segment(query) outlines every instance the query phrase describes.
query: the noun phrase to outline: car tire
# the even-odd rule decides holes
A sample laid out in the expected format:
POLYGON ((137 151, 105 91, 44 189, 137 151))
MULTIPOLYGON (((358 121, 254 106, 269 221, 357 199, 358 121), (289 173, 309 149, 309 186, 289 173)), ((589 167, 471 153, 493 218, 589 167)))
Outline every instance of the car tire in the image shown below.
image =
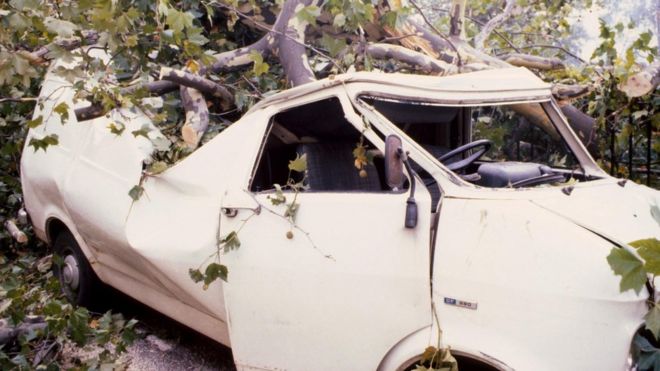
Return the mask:
POLYGON ((104 286, 91 267, 87 259, 73 236, 68 232, 62 232, 56 238, 53 247, 54 252, 59 258, 53 266, 54 275, 58 278, 62 292, 69 301, 78 306, 82 306, 92 309, 101 307, 102 305, 98 299, 102 297, 101 292, 104 291, 104 286))

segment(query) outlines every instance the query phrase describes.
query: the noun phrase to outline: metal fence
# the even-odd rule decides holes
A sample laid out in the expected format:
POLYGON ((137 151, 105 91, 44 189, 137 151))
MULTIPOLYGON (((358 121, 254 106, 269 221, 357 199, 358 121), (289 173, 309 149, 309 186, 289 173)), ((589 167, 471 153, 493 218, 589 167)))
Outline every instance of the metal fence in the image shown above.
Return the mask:
POLYGON ((609 173, 614 176, 624 177, 660 190, 660 157, 657 151, 654 150, 654 144, 660 136, 660 133, 654 129, 654 125, 653 118, 649 119, 642 125, 633 125, 632 118, 629 116, 627 124, 628 126, 628 135, 621 137, 621 129, 618 125, 614 127, 610 126, 606 131, 606 135, 608 142, 608 148, 603 157, 605 169, 609 166, 609 173))

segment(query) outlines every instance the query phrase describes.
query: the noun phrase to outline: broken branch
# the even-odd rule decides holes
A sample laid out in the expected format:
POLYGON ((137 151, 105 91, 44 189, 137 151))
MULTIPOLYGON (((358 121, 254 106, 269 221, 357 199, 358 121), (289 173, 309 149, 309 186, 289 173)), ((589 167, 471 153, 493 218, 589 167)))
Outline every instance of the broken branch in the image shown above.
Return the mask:
POLYGON ((453 74, 457 72, 456 67, 422 53, 400 46, 390 44, 378 43, 366 44, 365 50, 366 54, 375 59, 393 59, 406 64, 417 67, 427 73, 433 73, 441 75, 453 74))
POLYGON ((16 221, 12 219, 8 219, 10 220, 5 221, 4 226, 7 231, 12 238, 17 242, 21 244, 24 244, 28 242, 28 238, 26 234, 22 231, 20 230, 16 224, 16 221))
POLYGON ((552 70, 566 68, 563 62, 557 58, 548 58, 532 55, 516 53, 506 55, 502 56, 501 59, 510 64, 515 66, 539 69, 540 70, 552 70))
POLYGON ((223 86, 213 81, 191 73, 167 67, 162 67, 160 71, 160 79, 170 81, 180 85, 195 89, 206 94, 223 100, 223 105, 227 110, 232 103, 233 105, 233 95, 223 86))
POLYGON ((660 61, 656 60, 657 61, 648 66, 641 71, 631 76, 619 85, 619 89, 626 94, 629 98, 638 97, 648 94, 656 88, 660 82, 660 61))
POLYGON ((575 99, 582 96, 587 94, 591 91, 589 86, 585 85, 576 85, 558 84, 554 84, 552 88, 552 93, 554 97, 558 100, 566 100, 575 99))

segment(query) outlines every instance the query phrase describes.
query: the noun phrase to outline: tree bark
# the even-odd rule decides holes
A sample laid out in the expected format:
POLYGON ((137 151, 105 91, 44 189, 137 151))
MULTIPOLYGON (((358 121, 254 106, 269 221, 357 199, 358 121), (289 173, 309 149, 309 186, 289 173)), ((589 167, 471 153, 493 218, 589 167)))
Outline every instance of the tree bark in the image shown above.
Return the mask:
POLYGON ((618 88, 626 94, 630 98, 643 96, 655 90, 660 82, 660 60, 656 60, 656 61, 639 72, 631 76, 625 81, 620 84, 618 88))
POLYGON ((15 220, 11 219, 10 219, 4 222, 4 224, 5 228, 11 237, 17 242, 21 244, 24 244, 28 242, 28 238, 26 234, 22 231, 20 230, 16 224, 15 220))
POLYGON ((456 67, 422 53, 400 46, 382 43, 370 43, 365 46, 365 53, 369 56, 376 59, 392 59, 416 67, 429 74, 446 75, 456 73, 456 67))
POLYGON ((525 54, 515 53, 505 55, 500 58, 510 64, 514 66, 524 67, 537 69, 542 70, 549 70, 562 69, 566 67, 563 62, 557 58, 546 58, 538 56, 525 54))
POLYGON ((182 104, 186 114, 186 119, 181 131, 182 137, 189 149, 194 150, 198 145, 209 124, 209 112, 206 100, 204 96, 199 90, 185 86, 180 86, 180 93, 182 104))
POLYGON ((513 12, 515 4, 515 0, 506 0, 505 8, 504 8, 503 12, 494 17, 489 21, 485 24, 481 31, 475 38, 475 48, 482 50, 484 49, 486 41, 492 32, 502 24, 510 17, 513 12))
POLYGON ((273 28, 276 31, 273 36, 275 42, 271 47, 271 51, 278 57, 288 81, 292 86, 298 86, 315 80, 314 73, 310 67, 305 45, 305 33, 308 26, 308 22, 302 20, 295 14, 305 7, 312 5, 314 0, 287 0, 284 4, 275 24, 273 28))
POLYGON ((227 109, 233 104, 234 98, 232 94, 223 86, 213 81, 186 71, 177 70, 167 67, 162 67, 160 73, 159 79, 170 81, 176 84, 195 89, 207 95, 222 99, 223 109, 227 109))

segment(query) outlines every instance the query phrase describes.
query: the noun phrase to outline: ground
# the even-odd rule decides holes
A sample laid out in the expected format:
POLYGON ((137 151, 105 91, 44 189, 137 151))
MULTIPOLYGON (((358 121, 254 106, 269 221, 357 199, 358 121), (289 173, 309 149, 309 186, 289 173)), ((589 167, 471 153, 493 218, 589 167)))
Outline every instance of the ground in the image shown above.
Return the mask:
POLYGON ((114 312, 122 313, 127 318, 134 318, 140 321, 138 328, 141 337, 130 346, 127 352, 121 357, 120 361, 130 371, 163 370, 214 370, 231 371, 235 369, 230 349, 182 325, 118 292, 112 292, 113 302, 111 306, 114 312))

